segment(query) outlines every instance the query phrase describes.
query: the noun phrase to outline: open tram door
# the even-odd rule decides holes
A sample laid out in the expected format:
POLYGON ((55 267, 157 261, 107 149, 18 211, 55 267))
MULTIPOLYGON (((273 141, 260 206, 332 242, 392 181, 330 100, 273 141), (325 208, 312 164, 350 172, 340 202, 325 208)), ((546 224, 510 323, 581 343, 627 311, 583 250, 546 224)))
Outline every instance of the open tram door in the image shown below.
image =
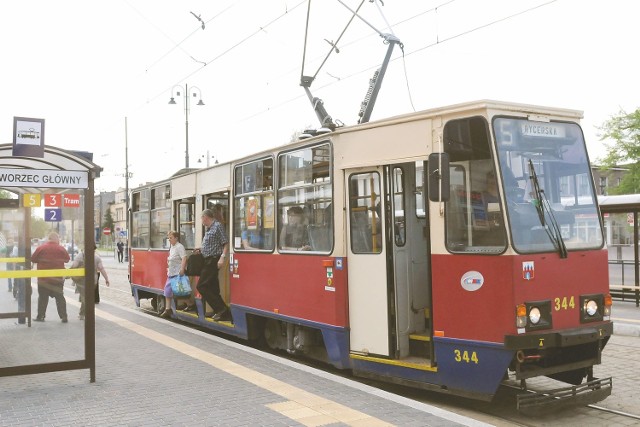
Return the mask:
POLYGON ((431 353, 429 324, 430 302, 428 282, 428 237, 426 224, 427 220, 422 201, 422 163, 411 162, 377 167, 346 170, 348 262, 350 341, 351 352, 355 354, 401 359, 415 356, 424 359, 430 358, 431 353))

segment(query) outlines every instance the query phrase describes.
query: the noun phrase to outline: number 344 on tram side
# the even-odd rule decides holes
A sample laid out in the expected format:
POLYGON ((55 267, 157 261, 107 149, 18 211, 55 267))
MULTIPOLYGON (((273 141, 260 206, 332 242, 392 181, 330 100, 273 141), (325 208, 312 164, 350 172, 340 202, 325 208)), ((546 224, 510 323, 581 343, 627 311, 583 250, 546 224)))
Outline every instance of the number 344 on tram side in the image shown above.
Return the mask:
POLYGON ((492 101, 477 101, 326 131, 307 132, 304 139, 226 163, 182 174, 132 191, 130 278, 135 302, 148 298, 159 312, 165 309, 162 293, 166 279, 167 231, 177 230, 187 251, 199 247, 204 231, 200 216, 201 210, 222 204, 230 254, 219 274, 222 295, 232 319, 212 320, 210 309, 196 290, 185 302, 195 304, 195 311, 176 310, 177 297, 172 304, 174 318, 352 370, 354 375, 490 401, 502 383, 513 382, 528 391, 517 400, 520 411, 596 402, 611 394, 612 378, 596 378, 593 371, 612 332, 607 256, 598 206, 578 111, 492 101), (536 389, 536 377, 549 377, 562 382, 554 391, 536 389))

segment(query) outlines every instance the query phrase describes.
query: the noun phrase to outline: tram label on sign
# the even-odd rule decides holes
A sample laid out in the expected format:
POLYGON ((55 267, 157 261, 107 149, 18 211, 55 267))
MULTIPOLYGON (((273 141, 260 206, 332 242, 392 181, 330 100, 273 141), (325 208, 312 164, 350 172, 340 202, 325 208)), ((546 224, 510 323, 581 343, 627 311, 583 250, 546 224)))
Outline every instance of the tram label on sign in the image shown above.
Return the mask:
POLYGON ((26 207, 40 207, 41 205, 41 194, 24 194, 23 197, 23 206, 26 207))
POLYGON ((25 187, 48 188, 65 188, 84 189, 88 188, 88 171, 45 170, 4 168, 0 168, 0 187, 25 187))
POLYGON ((44 202, 45 207, 61 207, 62 205, 62 196, 59 194, 45 194, 44 197, 44 202))
POLYGON ((62 209, 60 208, 45 208, 44 213, 44 220, 48 222, 57 222, 62 221, 62 209))
POLYGON ((64 206, 67 207, 76 208, 80 207, 80 195, 78 194, 67 194, 63 195, 64 206))

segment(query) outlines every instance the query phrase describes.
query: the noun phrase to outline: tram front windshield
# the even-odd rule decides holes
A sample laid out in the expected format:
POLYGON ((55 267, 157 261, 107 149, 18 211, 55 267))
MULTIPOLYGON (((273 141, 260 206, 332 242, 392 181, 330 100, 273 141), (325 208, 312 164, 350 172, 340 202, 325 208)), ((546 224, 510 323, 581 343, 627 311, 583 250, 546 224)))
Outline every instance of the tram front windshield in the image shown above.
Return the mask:
POLYGON ((506 204, 506 208, 514 249, 520 253, 559 252, 561 256, 567 256, 567 251, 598 248, 603 245, 603 236, 586 149, 581 129, 576 123, 538 122, 521 119, 500 117, 494 119, 493 124, 506 204))

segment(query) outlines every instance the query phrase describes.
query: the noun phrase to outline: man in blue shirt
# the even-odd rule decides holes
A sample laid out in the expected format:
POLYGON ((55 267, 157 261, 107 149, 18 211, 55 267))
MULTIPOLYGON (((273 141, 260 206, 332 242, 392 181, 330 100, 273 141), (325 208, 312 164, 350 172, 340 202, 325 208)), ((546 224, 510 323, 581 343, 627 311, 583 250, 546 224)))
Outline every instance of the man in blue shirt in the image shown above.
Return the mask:
POLYGON ((208 303, 214 310, 213 320, 217 321, 230 320, 231 316, 228 308, 220 295, 220 286, 218 276, 218 270, 224 266, 226 257, 228 252, 228 240, 223 224, 222 205, 216 205, 211 209, 205 209, 201 215, 203 225, 208 229, 203 237, 202 247, 194 252, 201 252, 204 257, 205 261, 203 268, 196 287, 206 303, 208 303))

